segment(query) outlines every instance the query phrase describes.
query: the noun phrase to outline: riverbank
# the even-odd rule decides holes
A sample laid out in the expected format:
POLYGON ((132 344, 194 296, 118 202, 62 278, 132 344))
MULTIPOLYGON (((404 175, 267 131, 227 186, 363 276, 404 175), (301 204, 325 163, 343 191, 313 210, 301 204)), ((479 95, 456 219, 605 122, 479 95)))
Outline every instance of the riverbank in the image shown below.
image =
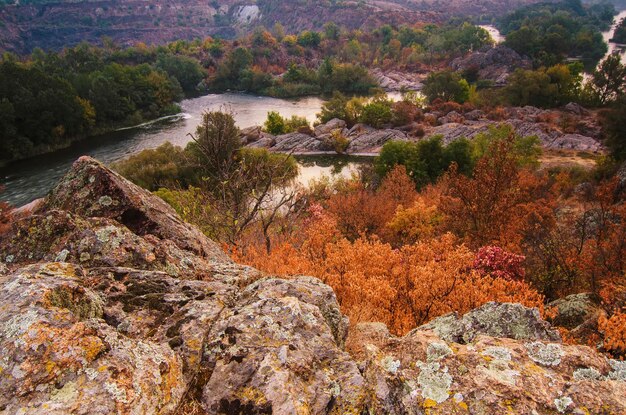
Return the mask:
POLYGON ((601 141, 601 128, 595 114, 574 103, 570 103, 562 108, 547 110, 529 106, 505 108, 492 112, 478 110, 464 111, 460 108, 456 111, 442 109, 424 114, 422 118, 404 126, 385 126, 379 129, 363 124, 356 124, 349 128, 344 120, 334 119, 325 124, 319 125, 309 134, 298 132, 273 136, 262 131, 260 127, 252 127, 243 131, 242 139, 251 147, 267 148, 271 151, 295 154, 329 154, 333 152, 350 155, 367 154, 377 154, 385 143, 392 141, 418 141, 424 138, 439 136, 445 144, 461 138, 471 139, 488 131, 493 127, 505 124, 510 126, 516 134, 523 137, 536 136, 543 148, 551 150, 570 150, 580 152, 600 153, 604 150, 601 141))

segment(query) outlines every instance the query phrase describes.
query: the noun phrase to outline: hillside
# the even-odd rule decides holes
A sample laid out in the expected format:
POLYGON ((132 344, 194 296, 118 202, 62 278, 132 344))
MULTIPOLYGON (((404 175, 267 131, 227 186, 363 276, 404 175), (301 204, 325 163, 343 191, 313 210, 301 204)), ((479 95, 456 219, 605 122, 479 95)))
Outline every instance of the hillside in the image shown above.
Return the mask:
POLYGON ((372 28, 385 23, 396 24, 407 24, 442 21, 452 16, 478 16, 503 14, 518 6, 536 2, 535 0, 480 1, 456 0, 449 2, 406 0, 370 0, 365 2, 345 1, 320 2, 307 0, 294 1, 282 0, 259 0, 246 3, 235 0, 205 2, 196 0, 167 2, 159 0, 148 3, 141 0, 105 0, 101 1, 33 1, 9 2, 0 8, 0 50, 26 53, 37 47, 45 49, 57 49, 84 41, 99 42, 104 35, 122 45, 138 43, 160 44, 170 41, 210 36, 232 38, 261 25, 271 27, 279 21, 289 33, 306 29, 320 29, 326 22, 333 21, 349 28, 372 28))

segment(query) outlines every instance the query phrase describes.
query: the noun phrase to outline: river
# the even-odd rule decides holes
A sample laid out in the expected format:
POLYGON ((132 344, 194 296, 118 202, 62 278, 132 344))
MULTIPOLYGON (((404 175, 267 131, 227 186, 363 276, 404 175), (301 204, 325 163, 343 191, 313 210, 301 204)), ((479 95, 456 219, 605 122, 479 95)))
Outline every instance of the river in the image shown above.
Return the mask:
MULTIPOLYGON (((43 197, 67 171, 75 160, 82 155, 89 155, 107 164, 122 159, 142 150, 156 147, 167 141, 183 146, 190 141, 189 133, 193 133, 200 120, 203 111, 222 109, 231 110, 239 127, 244 128, 263 124, 269 111, 276 111, 287 117, 294 115, 306 117, 311 123, 315 120, 323 102, 320 98, 310 97, 297 100, 287 100, 233 93, 209 95, 187 100, 181 102, 182 113, 176 116, 168 117, 132 128, 125 129, 81 141, 66 149, 13 163, 0 169, 0 183, 6 187, 5 192, 0 194, 0 200, 6 201, 15 206, 21 206, 37 198, 43 197)), ((333 163, 327 158, 307 158, 300 161, 300 181, 306 185, 310 179, 323 175, 337 174, 350 175, 356 168, 358 161, 354 161, 333 163)))
POLYGON ((616 51, 620 52, 621 62, 626 64, 626 45, 620 45, 609 41, 613 36, 617 26, 622 19, 626 18, 626 10, 621 10, 615 18, 614 23, 610 30, 602 33, 604 40, 609 44, 609 49, 605 57, 616 51))

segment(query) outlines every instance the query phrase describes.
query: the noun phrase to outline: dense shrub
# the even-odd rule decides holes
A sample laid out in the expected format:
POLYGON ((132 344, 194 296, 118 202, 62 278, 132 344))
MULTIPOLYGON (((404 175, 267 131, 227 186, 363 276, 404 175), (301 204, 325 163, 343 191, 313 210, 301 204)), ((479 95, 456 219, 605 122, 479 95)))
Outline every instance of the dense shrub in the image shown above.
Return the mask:
POLYGON ((424 82, 424 86, 422 91, 430 103, 438 99, 445 101, 454 101, 460 103, 465 102, 469 97, 469 84, 460 75, 455 72, 446 70, 438 72, 431 72, 424 82))
POLYGON ((383 177, 397 165, 401 165, 405 167, 408 174, 418 188, 437 180, 442 173, 454 162, 461 170, 467 172, 471 171, 473 165, 472 150, 471 146, 467 140, 462 139, 448 145, 444 146, 440 137, 435 137, 419 141, 417 143, 402 141, 391 141, 385 144, 375 162, 376 172, 383 177))

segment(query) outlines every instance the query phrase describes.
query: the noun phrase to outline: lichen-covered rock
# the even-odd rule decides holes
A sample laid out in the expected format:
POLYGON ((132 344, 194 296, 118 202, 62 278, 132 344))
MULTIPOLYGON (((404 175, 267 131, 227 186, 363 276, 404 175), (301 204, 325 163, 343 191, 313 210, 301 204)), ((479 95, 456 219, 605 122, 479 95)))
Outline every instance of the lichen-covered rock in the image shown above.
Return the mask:
POLYGON ((83 270, 67 263, 50 263, 26 267, 3 279, 0 288, 0 347, 3 352, 0 361, 0 409, 9 414, 21 413, 36 414, 92 414, 173 412, 185 390, 182 372, 182 361, 168 346, 140 338, 134 339, 121 334, 103 320, 104 300, 98 292, 85 287, 85 275, 83 270))
POLYGON ((299 277, 291 280, 287 280, 276 278, 272 278, 259 280, 247 287, 240 297, 240 303, 247 303, 261 299, 276 297, 295 297, 306 303, 314 305, 319 308, 337 344, 343 347, 348 333, 348 318, 341 313, 334 293, 331 288, 316 278, 306 277, 299 277))
POLYGON ((348 350, 357 360, 370 391, 370 413, 401 414, 413 413, 444 414, 509 414, 604 413, 617 414, 626 413, 626 382, 614 380, 623 376, 621 362, 608 360, 585 346, 569 346, 547 341, 525 341, 481 335, 474 337, 470 343, 461 344, 444 339, 431 330, 415 330, 403 337, 392 336, 380 325, 360 324, 351 329, 347 344, 348 350))
POLYGON ((431 330, 445 340, 460 343, 468 343, 478 336, 483 335, 521 340, 539 340, 560 341, 559 333, 540 317, 538 310, 525 307, 519 304, 489 302, 478 308, 467 313, 461 317, 454 313, 437 318, 428 323, 416 329, 416 331, 431 330))
POLYGON ((598 299, 596 299, 592 293, 581 293, 571 295, 561 299, 556 300, 548 304, 548 308, 555 312, 554 316, 549 321, 556 326, 564 327, 570 329, 574 329, 590 319, 597 319, 600 308, 598 299))
POLYGON ((90 157, 81 157, 74 164, 72 168, 48 196, 38 211, 62 210, 85 218, 110 218, 125 226, 138 236, 151 235, 160 239, 166 239, 171 241, 183 250, 188 250, 206 259, 227 262, 228 258, 215 242, 211 241, 196 228, 182 221, 171 207, 161 199, 131 183, 90 157))
MULTIPOLYGON (((208 345, 207 366, 211 368, 207 383, 203 386, 202 403, 207 413, 274 414, 361 414, 367 403, 367 396, 364 381, 355 363, 349 355, 338 347, 337 340, 329 323, 329 315, 314 304, 323 300, 310 281, 303 280, 303 293, 297 293, 300 281, 282 283, 278 280, 261 280, 252 288, 259 295, 245 294, 242 305, 225 315, 211 331, 211 341, 208 345)), ((333 295, 330 305, 339 308, 333 295)))

